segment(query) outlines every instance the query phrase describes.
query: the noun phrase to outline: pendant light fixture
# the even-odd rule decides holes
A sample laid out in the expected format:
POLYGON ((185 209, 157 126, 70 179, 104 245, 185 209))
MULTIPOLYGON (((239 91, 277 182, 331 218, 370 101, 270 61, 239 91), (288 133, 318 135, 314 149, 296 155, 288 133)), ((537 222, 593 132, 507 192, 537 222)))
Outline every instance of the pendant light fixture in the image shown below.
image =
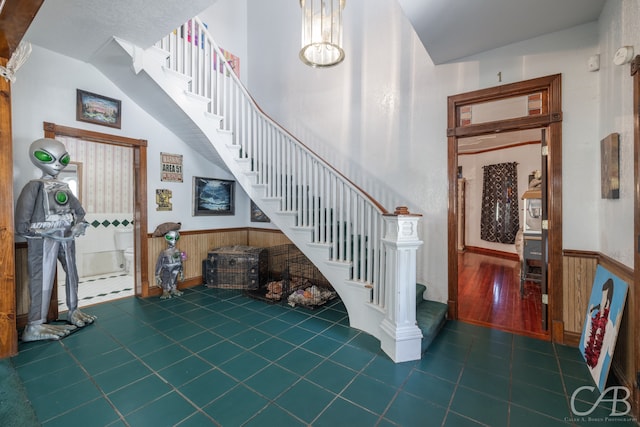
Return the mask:
POLYGON ((313 67, 328 67, 340 63, 345 57, 342 45, 342 11, 347 0, 299 0, 302 11, 302 47, 299 55, 301 60, 306 64, 313 67))

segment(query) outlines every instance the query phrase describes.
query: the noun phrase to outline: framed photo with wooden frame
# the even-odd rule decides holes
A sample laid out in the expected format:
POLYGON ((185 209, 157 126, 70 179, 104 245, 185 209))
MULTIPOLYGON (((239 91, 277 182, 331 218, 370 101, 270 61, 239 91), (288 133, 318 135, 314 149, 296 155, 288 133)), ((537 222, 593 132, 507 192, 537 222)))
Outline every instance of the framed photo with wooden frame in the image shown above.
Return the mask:
POLYGON ((619 133, 613 133, 601 140, 601 197, 604 199, 619 199, 619 176, 619 133))
POLYGON ((120 129, 121 127, 121 101, 86 91, 77 89, 76 114, 76 120, 120 129))
POLYGON ((220 179, 199 177, 193 177, 193 195, 194 207, 193 216, 216 215, 234 215, 235 206, 234 205, 235 181, 231 180, 220 179))

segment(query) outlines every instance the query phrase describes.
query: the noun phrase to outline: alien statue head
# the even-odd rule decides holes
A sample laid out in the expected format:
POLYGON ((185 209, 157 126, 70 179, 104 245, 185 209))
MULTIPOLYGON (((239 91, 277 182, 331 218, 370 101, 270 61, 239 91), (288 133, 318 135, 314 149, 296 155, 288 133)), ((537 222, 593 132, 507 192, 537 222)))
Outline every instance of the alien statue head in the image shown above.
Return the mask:
POLYGON ((169 247, 174 247, 179 239, 180 235, 178 231, 170 231, 166 233, 164 237, 169 247))
POLYGON ((54 139, 48 138, 42 138, 31 143, 29 150, 29 157, 33 164, 43 172, 43 178, 47 176, 56 178, 61 171, 70 163, 70 157, 64 145, 60 142, 54 139))

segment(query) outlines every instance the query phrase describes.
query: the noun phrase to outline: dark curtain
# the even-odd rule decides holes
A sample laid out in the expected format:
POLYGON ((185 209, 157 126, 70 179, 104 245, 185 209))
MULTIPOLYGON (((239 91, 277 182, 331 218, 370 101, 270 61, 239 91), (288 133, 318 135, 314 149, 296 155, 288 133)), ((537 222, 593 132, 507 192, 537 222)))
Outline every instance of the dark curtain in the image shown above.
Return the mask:
POLYGON ((519 228, 519 210, 517 190, 517 163, 504 163, 484 166, 481 221, 481 239, 486 241, 509 244, 515 243, 515 238, 519 228))

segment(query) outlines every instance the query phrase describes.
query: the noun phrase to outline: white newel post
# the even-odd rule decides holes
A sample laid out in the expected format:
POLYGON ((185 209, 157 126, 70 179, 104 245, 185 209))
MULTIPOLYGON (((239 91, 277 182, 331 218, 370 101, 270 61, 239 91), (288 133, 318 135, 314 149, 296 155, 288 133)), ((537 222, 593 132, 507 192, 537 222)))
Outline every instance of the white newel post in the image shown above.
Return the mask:
POLYGON ((398 207, 393 214, 384 215, 384 234, 383 241, 386 257, 386 274, 385 278, 386 288, 385 299, 387 308, 385 317, 381 324, 381 348, 395 363, 421 359, 421 349, 422 333, 416 322, 416 268, 417 250, 423 243, 418 237, 417 228, 421 215, 410 214, 406 207, 398 207))

